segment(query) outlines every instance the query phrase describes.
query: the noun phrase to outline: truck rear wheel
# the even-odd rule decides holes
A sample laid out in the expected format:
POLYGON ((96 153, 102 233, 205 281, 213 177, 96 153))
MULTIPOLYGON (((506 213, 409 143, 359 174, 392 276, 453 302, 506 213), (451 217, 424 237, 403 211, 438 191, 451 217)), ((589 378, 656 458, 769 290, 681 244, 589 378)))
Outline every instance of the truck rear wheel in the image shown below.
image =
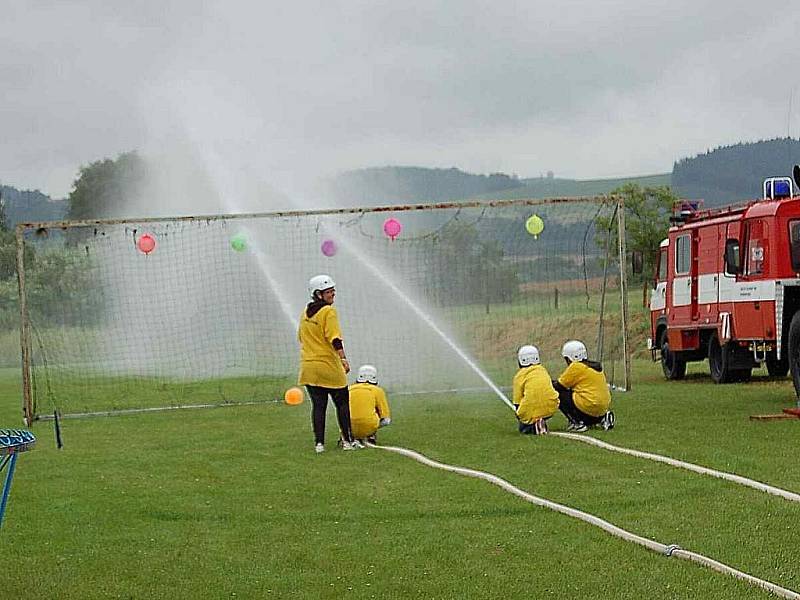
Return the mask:
POLYGON ((686 371, 686 362, 684 358, 677 353, 670 350, 667 338, 666 330, 661 334, 660 344, 661 364, 664 375, 667 380, 678 380, 684 378, 686 371))
POLYGON ((793 316, 790 324, 788 334, 788 362, 796 394, 800 397, 800 311, 793 316))
POLYGON ((728 383, 734 381, 734 376, 733 371, 730 366, 729 348, 727 344, 721 345, 717 333, 714 333, 709 340, 708 353, 709 367, 712 380, 716 383, 728 383))
MULTIPOLYGON (((714 382, 722 384, 736 382, 748 382, 751 378, 752 372, 752 368, 733 368, 735 355, 734 350, 730 343, 721 344, 716 333, 714 333, 709 340, 708 353, 709 365, 711 377, 714 382)), ((741 365, 741 356, 739 362, 741 365)))
POLYGON ((784 347, 780 361, 777 358, 774 350, 767 353, 765 362, 769 375, 773 377, 785 377, 789 370, 789 361, 787 355, 788 349, 784 347))

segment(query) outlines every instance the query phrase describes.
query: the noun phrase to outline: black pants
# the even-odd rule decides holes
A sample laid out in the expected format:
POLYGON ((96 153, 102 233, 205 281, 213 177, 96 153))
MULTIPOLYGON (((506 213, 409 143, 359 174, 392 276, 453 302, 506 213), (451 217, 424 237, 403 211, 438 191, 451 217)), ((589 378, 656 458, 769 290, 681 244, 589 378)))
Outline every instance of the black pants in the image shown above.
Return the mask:
POLYGON ((558 389, 559 399, 559 408, 569 421, 573 423, 582 423, 588 426, 600 423, 603 418, 589 415, 580 410, 575 404, 573 398, 573 391, 569 389, 558 389))
POLYGON ((329 394, 332 399, 336 409, 338 424, 344 440, 352 441, 349 405, 349 391, 347 387, 335 389, 317 386, 306 385, 312 402, 312 424, 316 443, 324 445, 326 414, 329 394))

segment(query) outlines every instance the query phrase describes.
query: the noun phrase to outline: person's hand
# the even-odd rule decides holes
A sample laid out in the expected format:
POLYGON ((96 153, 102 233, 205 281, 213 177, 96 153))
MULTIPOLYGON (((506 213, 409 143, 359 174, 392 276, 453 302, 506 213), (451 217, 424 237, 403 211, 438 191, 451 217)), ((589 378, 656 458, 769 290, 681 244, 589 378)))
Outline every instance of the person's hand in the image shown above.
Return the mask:
POLYGON ((388 418, 384 418, 380 419, 379 424, 380 427, 383 427, 391 424, 391 419, 387 417, 388 418))
POLYGON ((342 364, 346 374, 350 372, 350 367, 349 362, 346 358, 342 358, 342 364))

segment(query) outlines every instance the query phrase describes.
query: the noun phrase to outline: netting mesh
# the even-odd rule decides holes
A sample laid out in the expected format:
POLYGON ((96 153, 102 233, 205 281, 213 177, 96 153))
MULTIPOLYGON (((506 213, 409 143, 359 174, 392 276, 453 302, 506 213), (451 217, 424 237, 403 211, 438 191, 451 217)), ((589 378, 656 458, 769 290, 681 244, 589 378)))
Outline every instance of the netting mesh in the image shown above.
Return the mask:
POLYGON ((297 320, 308 298, 307 281, 314 274, 327 273, 337 282, 336 302, 347 352, 354 370, 363 362, 377 365, 381 384, 394 394, 471 389, 508 386, 516 367, 516 350, 521 344, 535 343, 554 378, 564 366, 558 350, 566 339, 583 339, 592 358, 602 358, 610 382, 622 382, 621 312, 616 247, 605 242, 609 232, 597 224, 612 221, 615 204, 596 201, 512 204, 319 214, 267 215, 115 223, 59 228, 40 227, 25 229, 24 291, 29 323, 33 398, 37 413, 72 413, 214 403, 277 400, 295 382, 298 366, 297 320), (386 218, 402 223, 402 231, 393 241, 383 232, 386 218), (535 236, 525 228, 535 214, 544 228, 535 236), (141 238, 147 233, 157 244, 148 254, 141 238))

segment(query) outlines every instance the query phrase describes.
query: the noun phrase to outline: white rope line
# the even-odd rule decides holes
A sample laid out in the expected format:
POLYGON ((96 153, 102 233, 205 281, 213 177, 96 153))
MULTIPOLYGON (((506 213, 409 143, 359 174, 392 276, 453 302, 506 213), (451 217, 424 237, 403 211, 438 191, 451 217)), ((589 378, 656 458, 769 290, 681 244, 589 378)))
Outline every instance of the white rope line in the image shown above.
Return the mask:
POLYGON ((800 494, 789 491, 741 476, 720 471, 660 455, 642 451, 616 446, 589 436, 585 436, 571 433, 550 432, 550 435, 566 438, 597 446, 608 450, 659 462, 698 473, 726 480, 783 498, 795 502, 800 502, 800 494))
POLYGON ((425 465, 466 476, 485 480, 533 504, 550 509, 594 525, 613 535, 638 544, 668 557, 673 556, 692 561, 722 573, 730 575, 766 590, 780 597, 795 600, 800 600, 800 594, 767 581, 755 577, 705 556, 683 549, 676 545, 666 545, 627 531, 609 522, 588 513, 538 497, 518 488, 496 475, 472 469, 437 462, 417 452, 404 448, 388 446, 378 446, 368 443, 369 448, 376 448, 400 454, 412 458, 425 465))
MULTIPOLYGON (((172 406, 164 406, 144 408, 118 409, 119 410, 73 413, 59 414, 59 419, 71 419, 101 417, 120 416, 132 414, 196 409, 234 407, 256 405, 262 405, 268 403, 280 403, 284 400, 260 400, 258 401, 230 402, 226 402, 202 404, 192 404, 172 406)), ((33 419, 36 421, 48 421, 54 419, 53 415, 49 414, 40 414, 33 419)))

